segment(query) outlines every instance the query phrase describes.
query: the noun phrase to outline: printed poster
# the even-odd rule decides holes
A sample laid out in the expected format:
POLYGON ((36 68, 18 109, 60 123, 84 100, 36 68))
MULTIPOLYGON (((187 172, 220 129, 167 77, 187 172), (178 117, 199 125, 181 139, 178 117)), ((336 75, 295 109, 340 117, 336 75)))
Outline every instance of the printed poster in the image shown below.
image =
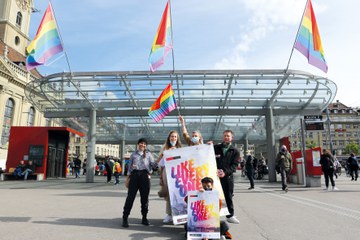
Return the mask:
POLYGON ((187 235, 187 239, 201 239, 205 238, 214 239, 220 239, 220 225, 219 202, 219 192, 215 190, 211 191, 206 191, 202 192, 194 191, 189 192, 188 199, 188 208, 187 235))
POLYGON ((220 181, 217 175, 217 167, 213 145, 204 144, 200 145, 168 150, 164 152, 165 167, 169 192, 172 215, 174 225, 187 223, 187 204, 184 199, 188 195, 189 191, 198 191, 201 187, 201 179, 205 177, 210 177, 214 180, 214 184, 213 188, 217 190, 223 203, 220 213, 221 216, 229 214, 226 206, 223 192, 220 181))
POLYGON ((321 154, 320 151, 316 151, 314 150, 312 151, 313 165, 314 167, 318 167, 321 166, 320 163, 321 154))

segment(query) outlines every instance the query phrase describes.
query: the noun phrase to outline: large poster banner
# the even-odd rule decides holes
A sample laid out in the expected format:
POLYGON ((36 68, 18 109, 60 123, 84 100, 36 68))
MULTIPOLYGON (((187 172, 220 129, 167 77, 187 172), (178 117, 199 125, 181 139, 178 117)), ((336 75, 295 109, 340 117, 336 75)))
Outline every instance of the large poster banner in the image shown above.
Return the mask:
POLYGON ((184 199, 190 191, 198 191, 201 187, 201 179, 205 177, 211 177, 214 181, 213 187, 219 192, 220 198, 223 202, 220 214, 223 215, 229 214, 224 200, 224 196, 220 181, 217 175, 217 168, 213 146, 213 145, 204 144, 195 146, 181 148, 164 151, 165 167, 169 192, 173 222, 175 225, 185 223, 187 222, 187 205, 184 199))
POLYGON ((193 191, 189 192, 188 199, 188 214, 187 235, 187 239, 220 239, 220 225, 219 202, 219 192, 215 190, 212 191, 196 192, 193 191))

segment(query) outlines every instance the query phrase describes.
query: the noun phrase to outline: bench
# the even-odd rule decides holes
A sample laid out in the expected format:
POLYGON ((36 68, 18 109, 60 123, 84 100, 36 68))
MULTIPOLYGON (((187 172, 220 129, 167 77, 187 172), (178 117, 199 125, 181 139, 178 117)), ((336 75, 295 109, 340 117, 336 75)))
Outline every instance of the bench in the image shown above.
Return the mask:
MULTIPOLYGON (((7 180, 17 180, 14 175, 15 168, 10 168, 8 172, 6 173, 1 174, 0 180, 4 181, 7 180)), ((44 179, 44 174, 42 173, 31 173, 33 174, 29 174, 27 180, 32 180, 43 181, 44 179)), ((22 178, 17 178, 20 179, 24 179, 22 178)))

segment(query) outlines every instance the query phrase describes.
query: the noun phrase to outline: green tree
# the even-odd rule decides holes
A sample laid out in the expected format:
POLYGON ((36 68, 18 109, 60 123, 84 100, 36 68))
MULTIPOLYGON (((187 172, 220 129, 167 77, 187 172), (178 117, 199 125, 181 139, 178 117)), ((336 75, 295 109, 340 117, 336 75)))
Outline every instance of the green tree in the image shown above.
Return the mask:
POLYGON ((359 153, 359 145, 357 143, 354 142, 347 144, 345 147, 344 153, 347 154, 354 153, 356 155, 360 154, 359 153))
POLYGON ((315 148, 317 145, 313 140, 306 140, 306 148, 311 149, 315 148))

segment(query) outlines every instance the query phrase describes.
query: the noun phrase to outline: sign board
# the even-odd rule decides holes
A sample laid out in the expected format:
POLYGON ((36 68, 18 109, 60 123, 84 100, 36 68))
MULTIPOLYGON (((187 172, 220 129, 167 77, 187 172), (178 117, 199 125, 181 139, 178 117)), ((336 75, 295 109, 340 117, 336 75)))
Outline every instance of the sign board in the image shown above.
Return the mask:
MULTIPOLYGON (((194 146, 168 150, 164 151, 165 168, 170 199, 173 222, 176 225, 186 223, 188 214, 187 211, 187 203, 185 202, 185 198, 190 191, 197 191, 202 188, 201 179, 205 177, 211 177, 214 181, 213 188, 219 192, 219 198, 224 201, 225 199, 220 180, 217 175, 217 167, 213 145, 203 144, 194 146)), ((229 214, 225 203, 220 210, 220 214, 221 216, 229 214)))
POLYGON ((310 131, 323 131, 324 129, 324 123, 322 120, 322 115, 305 115, 304 118, 305 126, 305 130, 310 131))
POLYGON ((219 192, 215 190, 211 191, 206 191, 202 192, 198 191, 190 191, 188 195, 188 208, 187 235, 188 239, 202 239, 206 238, 215 239, 220 239, 220 233, 219 196, 219 192))

